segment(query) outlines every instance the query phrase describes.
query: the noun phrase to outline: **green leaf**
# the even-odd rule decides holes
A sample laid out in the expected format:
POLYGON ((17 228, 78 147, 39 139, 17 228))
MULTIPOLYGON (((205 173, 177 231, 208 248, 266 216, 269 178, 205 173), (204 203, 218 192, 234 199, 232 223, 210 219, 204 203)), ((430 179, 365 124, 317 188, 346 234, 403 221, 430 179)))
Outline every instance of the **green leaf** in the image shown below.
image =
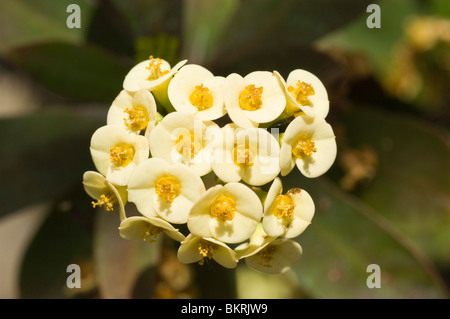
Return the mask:
POLYGON ((127 61, 99 48, 92 46, 79 46, 74 44, 59 42, 55 42, 17 48, 8 53, 8 58, 44 86, 57 94, 70 98, 76 101, 90 101, 111 103, 121 90, 124 77, 132 66, 132 60, 127 61))
POLYGON ((89 43, 96 45, 101 46, 110 51, 130 57, 134 57, 134 35, 128 22, 121 11, 114 5, 113 1, 100 1, 94 11, 89 24, 86 38, 89 43))
MULTIPOLYGON (((149 243, 144 241, 123 239, 119 234, 118 228, 120 224, 119 216, 118 215, 100 210, 97 215, 95 227, 94 251, 95 267, 99 285, 100 298, 107 298, 120 299, 133 297, 134 289, 137 283, 136 281, 144 271, 159 261, 160 237, 157 242, 149 243)), ((131 206, 127 206, 127 214, 136 210, 131 206)))
POLYGON ((227 33, 227 29, 235 13, 239 6, 238 0, 220 0, 216 1, 202 0, 187 0, 185 4, 183 12, 183 56, 188 57, 191 63, 203 63, 203 61, 208 61, 220 45, 221 38, 227 33))
POLYGON ((180 42, 178 37, 165 35, 166 34, 160 34, 153 37, 139 37, 136 41, 136 52, 135 59, 136 63, 146 60, 148 60, 150 55, 160 58, 166 61, 173 66, 180 61, 178 59, 179 44, 180 42))
POLYGON ((0 141, 3 155, 0 159, 0 188, 3 193, 0 197, 1 215, 18 209, 38 201, 45 201, 61 195, 71 190, 75 187, 81 187, 82 176, 83 172, 93 167, 89 151, 90 138, 95 129, 100 126, 101 122, 94 118, 72 112, 39 112, 18 118, 0 119, 0 141))
POLYGON ((75 43, 81 43, 84 38, 87 24, 90 19, 92 11, 92 5, 90 1, 80 0, 75 3, 80 6, 81 28, 77 28, 71 29, 67 27, 66 22, 71 12, 67 13, 67 6, 75 2, 71 0, 61 0, 57 1, 51 0, 30 1, 24 0, 18 0, 14 1, 0 1, 0 52, 4 53, 15 47, 46 41, 67 41, 75 43))
POLYGON ((349 24, 333 33, 332 33, 319 40, 319 45, 324 48, 332 49, 336 48, 353 52, 361 53, 365 55, 373 66, 375 75, 384 76, 391 68, 395 67, 393 56, 393 52, 402 40, 404 35, 404 26, 407 19, 419 13, 417 1, 405 0, 389 1, 383 0, 378 3, 380 7, 381 28, 377 28, 369 29, 366 22, 368 15, 363 15, 349 24))
POLYGON ((311 224, 305 232, 295 239, 303 246, 303 257, 293 268, 300 284, 300 288, 313 298, 442 298, 448 296, 448 290, 433 264, 422 250, 405 234, 370 206, 357 198, 346 193, 325 177, 312 180, 301 178, 295 173, 287 178, 283 185, 286 190, 295 187, 301 187, 310 193, 316 204, 316 212, 311 224), (367 281, 372 272, 367 267, 373 263, 380 267, 380 288, 368 288, 367 281))
POLYGON ((69 202, 62 202, 54 207, 43 222, 26 251, 22 262, 20 276, 20 288, 21 298, 46 299, 53 299, 72 298, 82 293, 86 296, 95 292, 95 283, 91 257, 92 238, 89 230, 75 217, 78 209, 69 202), (68 288, 67 283, 68 278, 74 271, 68 271, 68 265, 75 264, 80 267, 80 288, 68 288))
MULTIPOLYGON (((217 54, 212 61, 212 66, 221 61, 231 65, 241 60, 244 56, 251 57, 257 56, 266 50, 273 51, 277 50, 282 51, 288 50, 276 43, 289 43, 304 44, 311 43, 319 38, 358 17, 364 12, 369 4, 377 1, 358 1, 344 0, 340 1, 326 0, 291 0, 282 2, 273 0, 249 0, 251 1, 240 2, 240 6, 234 10, 235 14, 228 20, 229 24, 225 26, 226 30, 218 39, 213 39, 218 45, 217 54)), ((301 51, 296 58, 301 61, 301 51)))
POLYGON ((450 266, 450 258, 447 245, 450 241, 450 135, 445 131, 422 120, 396 114, 388 113, 365 108, 361 108, 349 113, 343 118, 347 132, 346 136, 353 148, 368 145, 376 152, 378 159, 378 164, 375 177, 359 193, 360 198, 373 207, 394 224, 409 237, 413 239, 433 260, 444 266, 450 266))

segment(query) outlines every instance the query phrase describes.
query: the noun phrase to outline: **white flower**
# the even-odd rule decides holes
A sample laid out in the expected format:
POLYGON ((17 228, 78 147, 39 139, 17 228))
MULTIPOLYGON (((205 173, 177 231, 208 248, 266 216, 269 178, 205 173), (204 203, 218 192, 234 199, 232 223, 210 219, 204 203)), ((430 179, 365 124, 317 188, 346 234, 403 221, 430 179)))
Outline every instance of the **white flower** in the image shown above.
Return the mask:
POLYGON ((205 191, 205 187, 201 178, 188 167, 181 164, 170 164, 163 159, 155 158, 150 158, 138 165, 130 177, 128 185, 128 197, 129 201, 135 203, 137 208, 140 213, 147 217, 159 216, 171 223, 179 224, 187 222, 189 210, 205 191))
POLYGON ((280 171, 279 162, 279 155, 280 147, 276 138, 265 129, 259 128, 249 128, 245 129, 239 128, 233 125, 228 125, 221 129, 221 139, 216 140, 216 145, 214 149, 214 160, 212 166, 214 173, 221 179, 226 182, 237 182, 242 180, 248 184, 255 186, 259 186, 267 183, 271 181, 277 176, 280 171))
POLYGON ((206 260, 212 259, 224 267, 232 269, 237 266, 238 259, 236 253, 224 243, 213 238, 203 238, 190 234, 181 243, 177 255, 179 261, 187 264, 197 262, 202 266, 206 260))
POLYGON ((155 217, 133 216, 123 220, 119 227, 119 233, 121 237, 125 239, 136 240, 142 240, 151 242, 155 241, 158 235, 162 232, 169 236, 171 238, 177 241, 183 241, 186 237, 176 229, 169 223, 161 218, 155 217))
POLYGON ((151 130, 155 126, 156 118, 156 103, 152 94, 147 90, 141 90, 134 92, 129 92, 125 90, 122 90, 113 102, 108 111, 107 118, 107 125, 117 125, 122 126, 131 132, 138 134, 145 130, 145 136, 148 136, 151 130))
POLYGON ((286 99, 284 93, 279 84, 277 79, 271 72, 263 71, 255 71, 243 77, 238 74, 233 73, 226 77, 224 85, 224 97, 226 109, 231 120, 239 126, 245 128, 256 127, 261 123, 266 123, 275 120, 283 111, 286 105, 286 99))
POLYGON ((246 263, 248 267, 260 272, 272 274, 278 274, 283 273, 290 269, 291 266, 301 258, 303 252, 301 246, 296 242, 287 238, 278 238, 269 236, 265 233, 261 224, 258 224, 258 226, 254 233, 251 237, 249 242, 244 243, 235 248, 235 251, 240 259, 245 259, 246 263))
POLYGON ((305 190, 298 188, 290 189, 286 194, 282 195, 282 184, 280 179, 276 177, 269 190, 264 205, 264 214, 262 222, 264 230, 269 236, 274 237, 282 236, 288 238, 293 238, 301 234, 310 224, 315 212, 315 205, 310 195, 305 190))
POLYGON ((88 171, 83 174, 83 185, 86 192, 89 196, 96 200, 96 202, 92 202, 94 208, 98 206, 103 207, 107 211, 114 211, 114 205, 118 205, 119 209, 120 219, 122 220, 126 218, 124 205, 126 204, 127 200, 127 193, 125 187, 121 186, 116 186, 110 183, 104 176, 97 172, 93 171, 88 171))
POLYGON ((188 61, 186 60, 181 61, 172 68, 168 62, 162 59, 150 56, 148 60, 143 61, 134 66, 125 77, 123 84, 123 88, 128 91, 133 92, 138 91, 143 89, 152 91, 172 78, 172 76, 188 61))
POLYGON ((297 69, 290 73, 286 81, 283 78, 276 70, 274 72, 284 90, 287 101, 286 109, 287 113, 296 115, 297 116, 303 112, 310 117, 320 117, 324 118, 328 115, 329 109, 329 101, 327 92, 323 84, 317 76, 305 70, 297 69))
POLYGON ((161 158, 171 163, 182 163, 189 166, 200 176, 205 175, 211 171, 212 154, 213 150, 215 136, 220 132, 219 126, 211 121, 202 121, 193 114, 184 112, 173 112, 165 116, 156 126, 150 134, 149 139, 150 151, 153 157, 161 158))
POLYGON ((260 272, 272 274, 280 274, 285 272, 290 269, 292 265, 300 259, 303 253, 301 245, 291 239, 285 238, 279 238, 269 242, 255 250, 250 254, 244 256, 247 266, 260 272))
POLYGON ((223 85, 225 77, 215 76, 207 69, 199 65, 193 64, 183 66, 169 83, 168 92, 168 97, 176 111, 192 113, 202 120, 214 120, 219 118, 226 114, 223 98, 223 85))
POLYGON ((134 66, 125 77, 123 84, 123 88, 128 91, 133 92, 138 91, 143 89, 151 91, 157 101, 164 107, 166 111, 170 112, 174 110, 168 98, 167 91, 169 83, 174 75, 188 60, 181 61, 171 68, 170 64, 166 61, 162 59, 150 56, 148 60, 143 61, 134 66))
POLYGON ((106 125, 96 130, 91 139, 90 150, 94 164, 99 172, 107 178, 112 183, 116 185, 123 186, 127 185, 129 176, 137 165, 149 157, 149 151, 147 139, 143 136, 132 133, 120 126, 112 125, 106 125))
POLYGON ((289 174, 295 165, 305 177, 314 178, 326 173, 334 162, 336 158, 337 148, 335 137, 332 127, 321 117, 309 118, 304 115, 300 115, 293 120, 287 127, 281 142, 280 155, 280 167, 282 176, 289 174))
POLYGON ((213 238, 226 243, 237 243, 248 239, 254 231, 262 216, 262 205, 260 200, 253 190, 246 186, 240 183, 229 183, 225 185, 217 185, 210 188, 204 193, 192 207, 189 214, 187 225, 191 233, 200 237, 209 238, 213 238))

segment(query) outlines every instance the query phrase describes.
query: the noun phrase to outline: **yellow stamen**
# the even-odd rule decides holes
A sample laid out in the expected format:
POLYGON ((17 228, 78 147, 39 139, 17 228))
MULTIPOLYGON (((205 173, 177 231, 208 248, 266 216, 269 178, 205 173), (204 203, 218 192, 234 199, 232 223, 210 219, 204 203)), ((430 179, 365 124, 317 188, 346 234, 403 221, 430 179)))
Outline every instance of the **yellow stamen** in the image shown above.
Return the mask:
POLYGON ((168 70, 162 71, 161 70, 161 64, 164 62, 159 58, 153 58, 153 56, 151 56, 148 58, 152 61, 149 62, 149 66, 145 68, 147 69, 151 72, 147 80, 151 81, 156 80, 169 72, 168 70))
POLYGON ((206 258, 210 260, 215 252, 215 244, 206 240, 201 239, 199 242, 198 249, 199 254, 204 257, 199 261, 200 266, 201 265, 203 265, 206 258))
POLYGON ((276 250, 276 247, 273 245, 268 245, 257 254, 259 255, 261 260, 259 263, 262 266, 268 268, 272 267, 271 262, 273 258, 273 256, 276 250))
POLYGON ((175 146, 177 150, 181 155, 186 156, 190 156, 191 159, 195 157, 195 156, 204 146, 204 141, 203 136, 198 135, 194 135, 193 133, 188 134, 180 134, 178 137, 175 142, 175 146))
POLYGON ((261 108, 262 102, 261 98, 262 96, 263 91, 263 87, 260 87, 256 88, 255 85, 251 84, 245 87, 241 92, 239 96, 239 102, 240 108, 244 110, 253 111, 258 109, 261 108))
POLYGON ((306 134, 300 134, 300 135, 296 137, 296 138, 292 144, 292 153, 295 157, 299 158, 303 158, 311 156, 312 154, 313 153, 317 151, 315 144, 306 134))
POLYGON ((120 143, 110 148, 110 157, 112 161, 116 166, 121 167, 125 167, 132 162, 135 152, 134 148, 130 145, 126 143, 120 143))
POLYGON ((171 176, 163 176, 165 177, 160 177, 156 182, 155 189, 156 187, 156 192, 159 197, 166 200, 167 202, 171 203, 176 197, 180 195, 181 191, 181 187, 180 183, 175 177, 171 176))
POLYGON ((313 88, 310 84, 298 80, 298 81, 295 88, 293 86, 289 86, 288 88, 288 92, 294 97, 295 97, 297 102, 301 105, 306 105, 308 101, 308 97, 315 94, 315 92, 313 88))
POLYGON ((212 203, 210 209, 210 215, 221 221, 230 221, 234 218, 235 214, 235 208, 236 204, 234 199, 229 196, 222 194, 218 196, 215 199, 212 203))
POLYGON ((161 232, 161 228, 149 224, 147 229, 144 233, 142 237, 143 242, 148 240, 149 243, 155 242, 156 240, 157 235, 161 232))
POLYGON ((107 211, 113 211, 113 206, 117 201, 117 199, 115 195, 111 193, 105 193, 107 194, 102 194, 97 202, 92 201, 93 208, 96 208, 97 206, 102 207, 107 211))
POLYGON ((272 211, 273 215, 277 217, 278 219, 287 218, 292 218, 294 214, 295 203, 294 201, 289 194, 283 195, 278 195, 275 200, 272 207, 272 211))
POLYGON ((254 164, 255 158, 253 151, 250 149, 248 139, 247 141, 246 139, 245 144, 240 144, 235 146, 233 150, 233 159, 235 164, 239 166, 251 166, 254 164))
POLYGON ((126 108, 124 112, 128 114, 128 118, 124 118, 125 125, 131 130, 136 131, 140 131, 146 129, 149 121, 149 116, 146 108, 142 106, 136 106, 132 108, 126 108))
POLYGON ((196 86, 189 98, 190 103, 193 105, 200 111, 212 107, 213 103, 213 97, 211 92, 208 87, 203 87, 203 84, 199 85, 201 86, 196 86))

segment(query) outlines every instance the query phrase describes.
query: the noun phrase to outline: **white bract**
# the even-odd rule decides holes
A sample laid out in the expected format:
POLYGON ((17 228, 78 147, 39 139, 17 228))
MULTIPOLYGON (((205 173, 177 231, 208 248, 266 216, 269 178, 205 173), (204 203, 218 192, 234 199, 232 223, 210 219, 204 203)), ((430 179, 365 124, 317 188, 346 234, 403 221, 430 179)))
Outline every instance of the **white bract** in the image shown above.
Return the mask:
POLYGON ((280 170, 279 163, 279 153, 280 149, 279 144, 275 137, 269 133, 266 129, 258 128, 249 128, 245 129, 239 128, 234 125, 228 125, 221 129, 221 139, 217 139, 214 151, 214 160, 212 166, 214 173, 221 179, 226 182, 238 182, 242 180, 248 184, 258 186, 265 184, 273 180, 278 174, 280 170))
POLYGON ((214 120, 219 118, 226 114, 223 97, 223 85, 225 77, 215 76, 207 69, 199 65, 194 64, 190 64, 182 67, 173 78, 169 84, 168 89, 168 97, 176 111, 192 113, 202 120, 214 120))
POLYGON ((271 72, 263 71, 255 71, 243 77, 238 74, 233 73, 226 77, 224 85, 224 97, 226 109, 231 120, 237 125, 244 128, 256 127, 261 123, 266 123, 275 120, 283 111, 286 105, 286 99, 283 91, 280 86, 276 77, 271 72))
POLYGON ((198 262, 203 265, 205 261, 212 259, 224 267, 232 269, 237 266, 238 259, 236 253, 224 243, 213 238, 203 238, 190 234, 181 243, 177 255, 179 261, 186 264, 198 262))
POLYGON ((201 178, 188 167, 182 164, 170 164, 163 159, 155 158, 150 158, 138 165, 130 177, 128 185, 128 197, 129 201, 135 203, 140 213, 147 217, 153 217, 158 216, 171 223, 180 224, 187 222, 189 210, 205 191, 205 187, 201 178))
POLYGON ((262 216, 262 205, 259 198, 253 190, 246 186, 240 183, 230 183, 223 185, 217 185, 210 188, 204 193, 192 207, 189 214, 187 225, 191 233, 197 236, 207 238, 213 238, 226 243, 236 243, 241 242, 249 238, 253 233, 262 216))
POLYGON ((157 236, 162 232, 171 238, 175 240, 180 242, 184 240, 185 236, 176 229, 168 222, 160 218, 156 217, 133 216, 125 219, 121 221, 119 228, 119 233, 122 238, 133 240, 140 240, 147 241, 151 242, 156 241, 157 236))
POLYGON ((276 71, 273 72, 277 77, 284 91, 287 100, 286 113, 293 114, 297 116, 303 112, 305 114, 310 117, 319 117, 324 118, 328 115, 329 109, 329 104, 328 95, 324 85, 317 76, 305 70, 298 69, 291 72, 286 80, 276 71))
POLYGON ((280 163, 281 175, 284 176, 290 173, 292 169, 296 166, 304 176, 311 178, 317 177, 328 171, 336 159, 337 149, 335 136, 332 127, 321 117, 309 118, 304 115, 300 115, 293 120, 287 127, 281 142, 280 155, 280 163))
POLYGON ((97 172, 93 171, 88 171, 83 174, 83 183, 84 189, 89 196, 96 200, 96 202, 92 202, 94 208, 98 206, 103 208, 107 211, 114 211, 114 205, 118 205, 119 209, 120 219, 122 220, 126 218, 124 205, 126 204, 128 195, 124 186, 116 186, 110 183, 104 176, 97 172))
POLYGON ((153 157, 161 158, 171 163, 182 163, 190 167, 200 176, 205 175, 211 171, 212 154, 214 145, 214 140, 220 131, 219 125, 211 121, 202 121, 193 114, 184 112, 173 112, 165 116, 162 121, 158 123, 149 136, 150 151, 153 157))
POLYGON ((293 238, 301 234, 310 224, 315 212, 315 205, 310 195, 305 190, 298 188, 290 189, 286 194, 282 194, 282 183, 280 179, 276 177, 269 190, 264 205, 264 214, 262 222, 264 230, 269 236, 274 237, 282 236, 288 238, 293 238))
POLYGON ((132 133, 120 126, 112 125, 106 125, 96 130, 91 139, 90 150, 92 158, 98 172, 105 176, 112 184, 123 186, 127 185, 129 176, 140 162, 148 158, 149 154, 149 149, 147 139, 143 136, 132 133))
POLYGON ((129 92, 125 90, 122 90, 113 102, 108 111, 107 118, 107 125, 117 125, 122 126, 131 132, 139 134, 143 131, 145 136, 148 136, 151 130, 155 126, 156 118, 156 103, 152 94, 147 90, 141 90, 134 92, 129 92))

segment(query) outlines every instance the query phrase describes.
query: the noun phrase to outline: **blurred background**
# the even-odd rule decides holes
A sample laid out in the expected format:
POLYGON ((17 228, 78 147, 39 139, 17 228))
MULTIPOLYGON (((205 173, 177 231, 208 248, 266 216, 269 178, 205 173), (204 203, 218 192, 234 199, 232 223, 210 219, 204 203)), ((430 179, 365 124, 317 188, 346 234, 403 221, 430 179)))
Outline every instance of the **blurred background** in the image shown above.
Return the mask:
POLYGON ((449 298, 450 279, 450 2, 446 0, 288 0, 284 1, 270 0, 78 0, 0 1, 0 298, 404 298, 449 298), (296 239, 303 246, 304 256, 289 272, 281 275, 261 274, 250 269, 242 262, 232 271, 212 263, 203 266, 180 264, 176 258, 177 245, 161 240, 151 244, 122 240, 118 234, 119 216, 93 208, 81 185, 83 172, 94 169, 89 151, 90 137, 97 128, 105 124, 107 109, 121 89, 124 76, 137 62, 147 59, 149 55, 162 58, 173 64, 183 59, 205 66, 215 74, 225 76, 234 72, 244 75, 255 70, 279 71, 285 78, 294 69, 305 69, 317 75, 327 87, 330 101, 329 121, 337 134, 338 156, 332 170, 318 179, 308 179, 295 172, 283 180, 284 188, 301 187, 310 193, 317 206, 312 225, 296 239), (66 288, 67 265, 80 264, 82 277, 80 290, 66 288), (381 287, 370 289, 366 283, 370 264, 379 265, 381 272, 381 287), (80 7, 80 28, 69 28, 67 7, 73 3, 80 7), (367 27, 376 17, 366 10, 371 3, 379 6, 380 28, 367 27))

